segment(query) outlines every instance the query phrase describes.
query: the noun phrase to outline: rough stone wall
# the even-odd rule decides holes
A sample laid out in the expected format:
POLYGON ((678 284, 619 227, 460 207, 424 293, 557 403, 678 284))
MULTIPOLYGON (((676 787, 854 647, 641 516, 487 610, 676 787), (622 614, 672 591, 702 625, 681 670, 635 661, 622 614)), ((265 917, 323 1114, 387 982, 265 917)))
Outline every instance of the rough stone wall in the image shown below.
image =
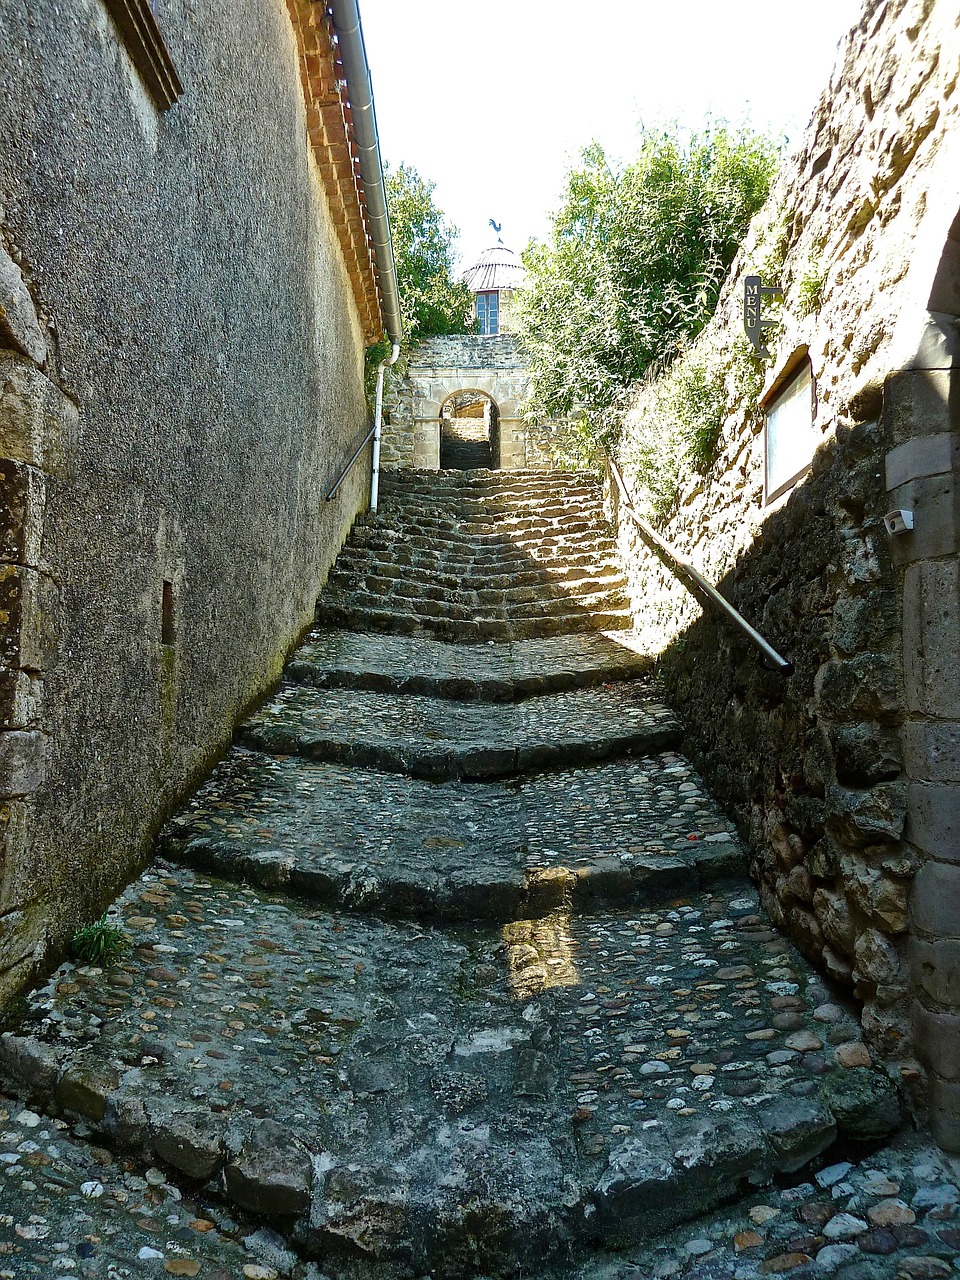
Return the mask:
POLYGON ((562 421, 546 424, 524 424, 524 440, 525 466, 529 469, 551 470, 582 465, 578 460, 580 452, 576 435, 568 423, 562 421))
POLYGON ((500 466, 506 469, 524 467, 524 445, 519 409, 530 378, 512 336, 449 335, 430 338, 421 344, 409 359, 407 377, 395 380, 384 400, 389 419, 383 430, 381 465, 386 469, 411 468, 438 469, 440 462, 440 419, 444 402, 459 391, 481 391, 490 397, 497 406, 499 417, 500 466))
POLYGON ((506 332, 494 337, 459 335, 430 338, 411 357, 406 378, 390 380, 385 390, 385 413, 389 419, 383 430, 381 461, 384 469, 437 468, 440 464, 440 418, 445 400, 458 391, 483 391, 496 403, 499 413, 499 466, 508 469, 518 468, 549 469, 568 464, 576 449, 568 426, 564 422, 531 426, 518 417, 529 386, 529 374, 515 338, 506 332))
MULTIPOLYGON (((708 475, 688 478, 675 512, 661 530, 797 668, 788 680, 763 669, 749 645, 699 606, 647 548, 627 519, 620 521, 621 546, 630 564, 638 623, 688 724, 690 748, 749 838, 765 900, 772 914, 814 960, 863 1002, 865 1033, 911 1083, 919 1078, 914 1053, 933 1069, 933 1119, 942 1142, 960 1145, 960 1025, 955 961, 960 955, 960 878, 955 806, 945 825, 943 804, 956 805, 960 626, 957 621, 956 382, 950 379, 955 321, 931 302, 931 288, 960 200, 957 81, 960 47, 955 6, 943 0, 871 2, 842 46, 834 76, 768 210, 758 218, 699 349, 726 349, 726 413, 716 465, 708 475), (807 347, 817 387, 816 426, 823 437, 810 474, 784 498, 764 508, 762 419, 753 390, 743 381, 742 276, 767 271, 778 239, 783 247, 781 328, 773 334, 766 387, 807 347), (916 511, 917 532, 892 540, 884 529, 882 514, 900 505, 916 511)), ((625 456, 652 397, 642 388, 627 418, 625 456)))
POLYGON ((294 38, 284 0, 167 0, 158 16, 186 92, 168 112, 155 110, 100 0, 64 0, 57 9, 11 0, 0 8, 0 221, 10 254, 0 254, 0 462, 7 513, 2 554, 4 661, 0 742, 0 1002, 22 986, 116 890, 138 863, 164 814, 228 740, 236 716, 277 678, 286 651, 310 620, 316 595, 362 496, 366 479, 358 470, 333 504, 319 497, 364 427, 363 338, 357 306, 307 134, 294 38))

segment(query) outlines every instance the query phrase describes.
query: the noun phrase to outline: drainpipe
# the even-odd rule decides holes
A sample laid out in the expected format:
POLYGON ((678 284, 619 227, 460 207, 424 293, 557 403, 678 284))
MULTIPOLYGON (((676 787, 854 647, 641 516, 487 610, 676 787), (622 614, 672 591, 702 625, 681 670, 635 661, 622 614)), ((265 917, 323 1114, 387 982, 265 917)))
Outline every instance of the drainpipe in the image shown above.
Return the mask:
POLYGON ((386 331, 392 345, 391 356, 379 364, 376 392, 370 503, 370 511, 377 511, 384 370, 395 363, 399 355, 402 335, 402 318, 372 88, 361 26, 357 0, 330 0, 329 7, 337 36, 339 52, 347 84, 354 139, 358 154, 368 226, 373 245, 381 296, 381 306, 386 331))
POLYGON ((400 346, 398 342, 393 342, 390 357, 379 364, 378 368, 375 403, 375 416, 372 455, 370 498, 369 508, 371 513, 376 513, 378 504, 381 436, 382 432, 382 410, 384 379, 386 368, 394 365, 400 354, 400 346))

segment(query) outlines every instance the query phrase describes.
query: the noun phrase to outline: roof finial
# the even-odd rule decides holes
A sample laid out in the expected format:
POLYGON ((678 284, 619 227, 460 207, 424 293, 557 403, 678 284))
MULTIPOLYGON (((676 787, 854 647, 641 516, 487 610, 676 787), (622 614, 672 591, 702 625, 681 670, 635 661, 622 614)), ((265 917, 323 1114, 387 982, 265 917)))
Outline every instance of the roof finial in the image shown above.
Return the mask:
POLYGON ((500 235, 502 224, 498 224, 493 218, 491 218, 488 225, 497 233, 499 245, 503 243, 502 239, 500 235))

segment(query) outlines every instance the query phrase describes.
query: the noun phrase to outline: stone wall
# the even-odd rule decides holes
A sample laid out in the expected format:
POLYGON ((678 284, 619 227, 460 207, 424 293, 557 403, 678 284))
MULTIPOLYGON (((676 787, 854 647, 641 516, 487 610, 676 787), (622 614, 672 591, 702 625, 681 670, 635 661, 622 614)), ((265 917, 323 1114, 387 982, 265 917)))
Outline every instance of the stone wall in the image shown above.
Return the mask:
POLYGON ((308 134, 294 33, 284 0, 170 0, 160 18, 185 93, 168 111, 157 111, 100 0, 64 0, 57 9, 11 0, 0 8, 0 221, 7 251, 0 253, 0 464, 7 515, 0 566, 4 655, 0 741, 0 1002, 22 987, 117 890, 142 858, 161 819, 228 741, 235 718, 277 678, 286 653, 312 618, 314 601, 368 482, 359 468, 333 504, 320 497, 364 427, 363 332, 357 302, 308 134))
MULTIPOLYGON (((621 546, 629 561, 638 623, 688 724, 690 750, 751 841, 755 868, 770 913, 821 967, 862 1002, 866 1036, 920 1096, 918 1059, 931 1070, 932 1119, 941 1142, 960 1148, 960 993, 955 978, 960 949, 957 665, 960 654, 956 492, 958 249, 950 228, 960 203, 957 77, 960 47, 955 7, 944 0, 867 3, 862 18, 841 46, 837 70, 767 210, 758 217, 731 275, 714 321, 687 357, 719 368, 727 407, 715 466, 704 476, 687 467, 676 508, 660 529, 796 667, 789 679, 765 670, 746 641, 698 605, 652 553, 626 517, 620 521, 621 546), (743 276, 778 273, 785 293, 772 336, 767 389, 807 350, 816 382, 816 426, 821 442, 808 475, 779 501, 763 505, 764 426, 742 328, 743 276), (915 532, 891 538, 883 514, 899 506, 914 511, 915 532)), ((624 459, 654 408, 656 387, 641 388, 626 420, 624 459)), ((628 482, 640 493, 642 479, 628 468, 628 482)))
POLYGON ((381 465, 386 469, 409 468, 438 469, 440 462, 440 421, 444 403, 458 392, 471 391, 483 393, 494 401, 499 415, 500 466, 507 469, 524 466, 523 437, 518 411, 530 379, 512 336, 451 335, 428 338, 410 355, 405 378, 393 380, 384 402, 389 418, 383 430, 381 465))
POLYGON ((549 469, 567 461, 569 428, 562 423, 531 427, 520 419, 521 408, 529 386, 529 373, 514 336, 502 332, 499 336, 455 335, 430 338, 420 345, 409 359, 406 377, 390 379, 385 389, 385 416, 381 459, 384 469, 438 468, 440 464, 440 421, 445 403, 458 392, 479 391, 490 397, 498 409, 499 466, 506 469, 527 468, 549 469))

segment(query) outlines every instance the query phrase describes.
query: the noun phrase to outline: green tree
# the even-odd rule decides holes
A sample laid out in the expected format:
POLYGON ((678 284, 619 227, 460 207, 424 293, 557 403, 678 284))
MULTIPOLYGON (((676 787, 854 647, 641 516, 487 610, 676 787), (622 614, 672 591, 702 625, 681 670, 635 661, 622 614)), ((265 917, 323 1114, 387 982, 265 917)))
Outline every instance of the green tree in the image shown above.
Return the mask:
POLYGON ((530 280, 521 300, 521 338, 532 370, 532 389, 526 412, 540 418, 565 416, 582 407, 592 439, 610 434, 613 407, 654 362, 668 363, 683 345, 699 333, 715 309, 722 283, 752 217, 764 202, 779 161, 779 146, 766 137, 716 124, 684 140, 678 130, 646 130, 636 159, 620 172, 612 168, 598 143, 583 151, 580 164, 569 172, 563 202, 553 217, 550 243, 532 243, 522 255, 530 280))
POLYGON ((406 341, 411 345, 430 335, 465 332, 471 328, 472 295, 467 286, 453 279, 454 247, 459 231, 447 222, 433 200, 435 184, 423 179, 413 167, 401 164, 396 170, 386 169, 386 189, 406 341))

